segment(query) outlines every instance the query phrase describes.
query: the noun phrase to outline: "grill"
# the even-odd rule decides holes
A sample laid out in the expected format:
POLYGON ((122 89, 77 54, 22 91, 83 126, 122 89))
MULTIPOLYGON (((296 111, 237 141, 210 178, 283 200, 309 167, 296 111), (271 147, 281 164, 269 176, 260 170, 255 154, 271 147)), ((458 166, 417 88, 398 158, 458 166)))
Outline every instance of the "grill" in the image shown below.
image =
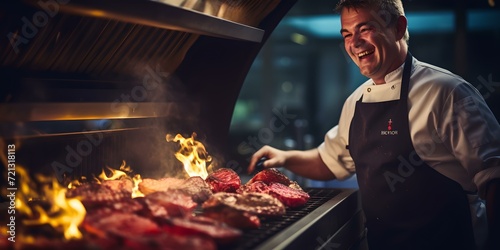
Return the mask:
POLYGON ((261 228, 254 230, 247 231, 237 246, 232 246, 228 249, 340 249, 357 249, 363 238, 362 234, 364 226, 356 191, 348 189, 334 189, 310 188, 305 190, 310 194, 311 198, 304 206, 296 209, 289 209, 283 218, 275 219, 262 222, 261 228))
MULTIPOLYGON (((216 159, 226 159, 212 164, 222 167, 228 164, 226 145, 232 112, 242 84, 251 65, 260 49, 281 19, 297 0, 246 1, 232 0, 163 1, 143 0, 21 0, 0 2, 1 34, 9 39, 0 39, 0 141, 2 174, 8 169, 5 154, 8 145, 15 145, 16 165, 25 167, 28 172, 56 176, 60 182, 98 175, 105 166, 118 167, 124 161, 144 177, 156 177, 176 173, 180 163, 172 157, 174 150, 172 145, 165 143, 165 132, 191 134, 194 130, 216 159)), ((345 189, 307 189, 312 199, 303 207, 290 210, 282 218, 263 221, 260 229, 245 231, 242 239, 226 249, 311 249, 354 249, 362 237, 364 227, 356 190, 345 189)), ((2 196, 7 187, 2 185, 2 196)))

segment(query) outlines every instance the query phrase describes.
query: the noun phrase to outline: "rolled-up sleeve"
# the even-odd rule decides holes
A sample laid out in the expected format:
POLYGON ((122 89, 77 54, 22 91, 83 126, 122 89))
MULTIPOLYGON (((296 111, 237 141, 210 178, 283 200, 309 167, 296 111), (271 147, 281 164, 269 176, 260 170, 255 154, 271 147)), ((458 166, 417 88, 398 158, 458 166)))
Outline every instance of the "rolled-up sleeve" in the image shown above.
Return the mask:
POLYGON ((444 107, 447 112, 444 112, 445 122, 443 126, 445 129, 443 136, 450 135, 447 140, 455 157, 460 161, 462 166, 467 170, 478 190, 480 196, 484 197, 486 187, 488 182, 492 180, 500 177, 500 125, 482 97, 468 84, 461 84, 455 88, 448 102, 449 107, 444 107))

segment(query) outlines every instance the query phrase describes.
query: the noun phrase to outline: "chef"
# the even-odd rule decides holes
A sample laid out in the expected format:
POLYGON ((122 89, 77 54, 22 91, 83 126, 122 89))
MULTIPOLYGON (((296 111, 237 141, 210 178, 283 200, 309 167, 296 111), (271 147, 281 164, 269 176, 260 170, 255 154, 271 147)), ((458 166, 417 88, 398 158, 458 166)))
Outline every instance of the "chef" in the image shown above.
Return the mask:
POLYGON ((462 78, 444 69, 420 61, 412 56, 408 48, 409 34, 401 0, 343 0, 336 7, 341 17, 341 29, 346 51, 359 68, 361 73, 370 79, 354 91, 344 104, 338 125, 327 132, 324 142, 316 148, 308 151, 283 151, 266 145, 253 155, 248 170, 253 172, 255 163, 264 156, 268 159, 262 164, 265 168, 282 166, 299 175, 318 180, 345 179, 356 173, 364 213, 366 217, 367 238, 370 249, 480 249, 498 244, 499 233, 500 161, 500 126, 478 91, 462 78), (488 239, 488 224, 491 230, 488 239))

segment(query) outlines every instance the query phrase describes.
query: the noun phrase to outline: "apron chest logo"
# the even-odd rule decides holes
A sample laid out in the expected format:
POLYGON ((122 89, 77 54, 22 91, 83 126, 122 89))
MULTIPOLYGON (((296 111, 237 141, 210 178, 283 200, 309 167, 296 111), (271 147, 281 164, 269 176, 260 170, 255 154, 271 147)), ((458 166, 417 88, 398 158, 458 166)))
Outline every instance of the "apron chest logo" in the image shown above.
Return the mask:
POLYGON ((387 136, 398 135, 398 130, 393 130, 393 128, 392 123, 393 123, 392 119, 389 119, 388 121, 387 130, 382 130, 381 133, 382 136, 387 136))

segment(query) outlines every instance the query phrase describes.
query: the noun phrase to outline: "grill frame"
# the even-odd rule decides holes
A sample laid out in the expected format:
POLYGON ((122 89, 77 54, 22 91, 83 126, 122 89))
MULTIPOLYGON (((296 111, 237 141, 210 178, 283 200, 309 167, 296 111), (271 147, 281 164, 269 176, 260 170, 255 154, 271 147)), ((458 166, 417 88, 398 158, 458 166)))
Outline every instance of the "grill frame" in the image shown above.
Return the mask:
POLYGON ((245 231, 241 239, 236 243, 221 249, 234 250, 253 249, 258 250, 281 249, 349 249, 356 248, 360 243, 363 237, 364 227, 363 216, 361 210, 360 202, 357 189, 325 188, 305 188, 304 190, 310 194, 311 198, 304 206, 293 209, 289 209, 283 217, 267 220, 263 220, 259 229, 245 231))

